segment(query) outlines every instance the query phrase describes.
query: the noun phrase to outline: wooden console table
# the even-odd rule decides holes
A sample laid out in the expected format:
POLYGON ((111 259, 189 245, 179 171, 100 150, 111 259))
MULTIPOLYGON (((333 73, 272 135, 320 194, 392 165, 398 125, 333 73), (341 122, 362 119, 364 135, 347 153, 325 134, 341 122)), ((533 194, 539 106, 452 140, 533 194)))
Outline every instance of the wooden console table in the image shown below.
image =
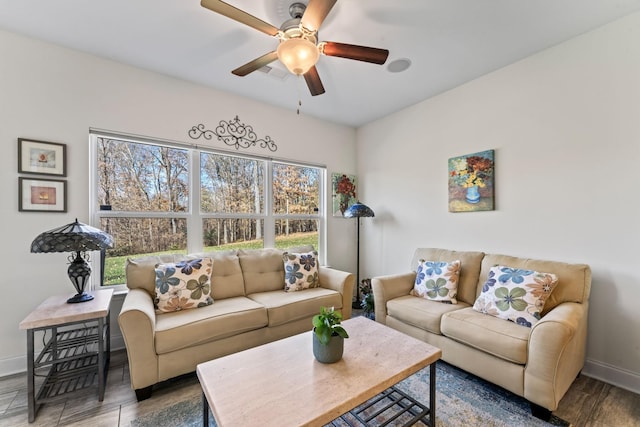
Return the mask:
POLYGON ((19 328, 27 330, 28 418, 29 422, 33 422, 41 404, 67 397, 67 393, 77 392, 95 386, 95 377, 98 377, 98 395, 99 401, 103 400, 110 353, 110 306, 113 289, 91 291, 95 298, 91 301, 71 304, 67 303, 68 295, 53 296, 47 299, 34 310, 20 323, 19 328), (34 334, 37 330, 43 332, 44 347, 38 356, 34 354, 34 334), (35 377, 43 377, 44 381, 36 395, 35 384, 35 377))

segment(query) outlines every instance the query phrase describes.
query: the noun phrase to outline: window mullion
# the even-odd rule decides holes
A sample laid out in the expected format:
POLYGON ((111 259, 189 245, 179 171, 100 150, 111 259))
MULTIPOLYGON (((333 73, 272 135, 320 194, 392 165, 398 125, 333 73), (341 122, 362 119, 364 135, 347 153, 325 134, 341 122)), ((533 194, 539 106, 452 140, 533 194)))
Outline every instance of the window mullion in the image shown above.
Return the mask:
POLYGON ((327 218, 330 214, 327 210, 327 206, 332 206, 332 203, 328 203, 328 177, 326 171, 323 167, 320 171, 320 176, 321 182, 318 211, 319 215, 318 222, 318 248, 317 248, 321 260, 325 260, 326 264, 328 259, 327 246, 327 218))
POLYGON ((201 177, 200 166, 201 158, 199 150, 190 150, 190 168, 191 166, 190 181, 189 214, 187 218, 187 253, 202 252, 204 243, 203 240, 203 220, 201 216, 201 177))
POLYGON ((264 214, 264 247, 275 247, 275 220, 273 212, 273 164, 271 160, 264 163, 266 168, 264 183, 265 188, 264 189, 265 199, 263 216, 264 214))

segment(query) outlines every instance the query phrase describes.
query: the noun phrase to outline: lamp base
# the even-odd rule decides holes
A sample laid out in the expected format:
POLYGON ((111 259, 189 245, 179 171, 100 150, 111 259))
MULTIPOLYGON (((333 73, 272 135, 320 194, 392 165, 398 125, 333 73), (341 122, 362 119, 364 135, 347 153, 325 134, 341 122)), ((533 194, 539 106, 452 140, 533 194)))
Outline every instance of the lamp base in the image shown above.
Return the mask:
POLYGON ((67 300, 67 303, 77 303, 86 302, 94 299, 94 296, 83 292, 84 293, 77 294, 67 300))

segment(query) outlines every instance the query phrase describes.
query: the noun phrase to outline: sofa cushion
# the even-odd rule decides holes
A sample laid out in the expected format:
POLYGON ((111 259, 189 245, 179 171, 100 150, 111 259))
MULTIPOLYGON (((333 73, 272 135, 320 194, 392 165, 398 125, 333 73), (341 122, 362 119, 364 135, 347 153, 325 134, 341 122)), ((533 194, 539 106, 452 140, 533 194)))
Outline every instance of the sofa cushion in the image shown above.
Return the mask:
POLYGON ((284 279, 285 275, 282 257, 284 251, 278 249, 266 248, 267 249, 249 250, 239 249, 238 254, 243 274, 245 290, 246 295, 262 292, 279 290, 283 290, 284 279))
MULTIPOLYGON (((284 249, 284 252, 295 253, 306 253, 311 252, 315 250, 313 246, 314 245, 303 245, 299 246, 295 246, 284 249)), ((316 258, 318 258, 317 252, 316 254, 316 258)))
POLYGON ((443 315, 441 326, 442 334, 454 340, 514 363, 523 365, 527 363, 527 354, 528 342, 531 329, 512 322, 508 322, 498 318, 480 313, 469 307, 459 310, 449 312, 443 315))
POLYGON ((441 329, 441 319, 444 314, 453 311, 469 307, 469 304, 462 302, 456 305, 443 303, 409 295, 392 299, 387 302, 387 315, 403 322, 436 334, 442 334, 441 329))
POLYGON ((558 278, 558 283, 552 294, 547 300, 544 308, 541 314, 543 316, 552 309, 562 302, 573 302, 582 303, 587 302, 590 294, 591 284, 591 271, 589 266, 585 264, 570 264, 561 262, 540 260, 493 254, 487 254, 482 262, 482 269, 480 273, 477 294, 480 294, 482 285, 486 282, 491 267, 498 265, 506 265, 516 268, 554 273, 558 278))
POLYGON ((152 298, 155 298, 155 266, 159 264, 178 262, 187 259, 209 257, 214 260, 214 267, 211 275, 212 293, 214 300, 236 296, 244 296, 244 281, 237 253, 233 251, 225 251, 187 254, 164 254, 157 256, 150 256, 126 260, 126 284, 129 289, 142 288, 146 290, 152 298))
MULTIPOLYGON (((342 309, 342 298, 341 294, 333 290, 319 287, 306 289, 298 292, 286 292, 283 290, 265 292, 247 295, 248 297, 265 307, 268 312, 269 326, 276 326, 307 317, 311 317, 319 313, 321 306, 329 307, 333 306, 337 309, 342 309)), ((313 326, 309 321, 309 330, 313 326)))
POLYGON ((417 296, 432 300, 457 304, 456 297, 459 277, 460 261, 456 260, 451 262, 439 261, 430 261, 420 260, 417 270, 415 283, 411 295, 417 296))
POLYGON ((213 259, 205 257, 181 261, 177 263, 170 263, 160 264, 155 267, 155 287, 156 291, 154 303, 159 312, 171 312, 184 310, 192 308, 200 308, 212 304, 210 277, 213 265, 213 259))
POLYGON ((411 270, 416 271, 420 259, 450 262, 456 260, 461 260, 461 265, 456 300, 462 301, 472 306, 477 298, 477 282, 481 264, 484 256, 484 252, 460 251, 456 251, 434 248, 418 248, 415 252, 411 264, 411 270))
POLYGON ((474 310, 529 327, 538 322, 546 300, 556 286, 558 279, 554 274, 540 272, 503 266, 494 266, 490 270, 486 281, 482 288, 482 292, 474 304, 474 310))
POLYGON ((125 264, 126 284, 129 289, 135 289, 139 288, 143 289, 150 295, 152 299, 155 298, 155 267, 157 264, 178 262, 189 258, 186 254, 165 254, 158 256, 151 256, 132 259, 127 259, 125 264))
POLYGON ((305 253, 294 253, 284 252, 283 256, 285 275, 284 291, 292 291, 297 291, 310 288, 314 288, 319 286, 318 268, 317 252, 314 251, 305 253))
POLYGON ((244 287, 244 278, 239 259, 237 255, 237 251, 208 252, 196 254, 193 256, 204 256, 213 258, 214 264, 211 276, 212 292, 213 299, 216 300, 239 296, 245 296, 244 287))
POLYGON ((156 316, 155 337, 155 346, 157 354, 162 354, 203 343, 220 339, 266 326, 268 321, 266 308, 246 297, 234 297, 216 301, 214 304, 199 309, 165 314, 156 316))

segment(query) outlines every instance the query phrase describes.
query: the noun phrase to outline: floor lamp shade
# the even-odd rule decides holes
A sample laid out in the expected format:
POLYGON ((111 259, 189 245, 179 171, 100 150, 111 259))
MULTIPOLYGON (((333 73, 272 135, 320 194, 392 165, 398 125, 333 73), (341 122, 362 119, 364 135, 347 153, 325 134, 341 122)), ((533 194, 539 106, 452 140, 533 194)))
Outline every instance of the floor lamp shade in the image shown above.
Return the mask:
POLYGON ((356 281, 356 301, 352 305, 353 308, 360 308, 360 290, 359 267, 360 234, 359 227, 360 229, 360 217, 374 217, 375 215, 372 209, 358 201, 346 209, 344 213, 344 217, 349 218, 356 218, 357 222, 357 258, 356 281))
POLYGON ((375 215, 372 209, 358 201, 354 204, 349 207, 344 213, 344 217, 349 218, 372 217, 376 216, 375 215))
POLYGON ((83 292, 91 274, 91 268, 88 263, 87 251, 102 250, 113 247, 113 237, 101 230, 76 221, 72 223, 42 233, 33 240, 31 247, 31 253, 73 252, 68 259, 69 260, 68 275, 77 292, 75 296, 71 297, 67 302, 74 303, 92 300, 93 296, 83 292))

